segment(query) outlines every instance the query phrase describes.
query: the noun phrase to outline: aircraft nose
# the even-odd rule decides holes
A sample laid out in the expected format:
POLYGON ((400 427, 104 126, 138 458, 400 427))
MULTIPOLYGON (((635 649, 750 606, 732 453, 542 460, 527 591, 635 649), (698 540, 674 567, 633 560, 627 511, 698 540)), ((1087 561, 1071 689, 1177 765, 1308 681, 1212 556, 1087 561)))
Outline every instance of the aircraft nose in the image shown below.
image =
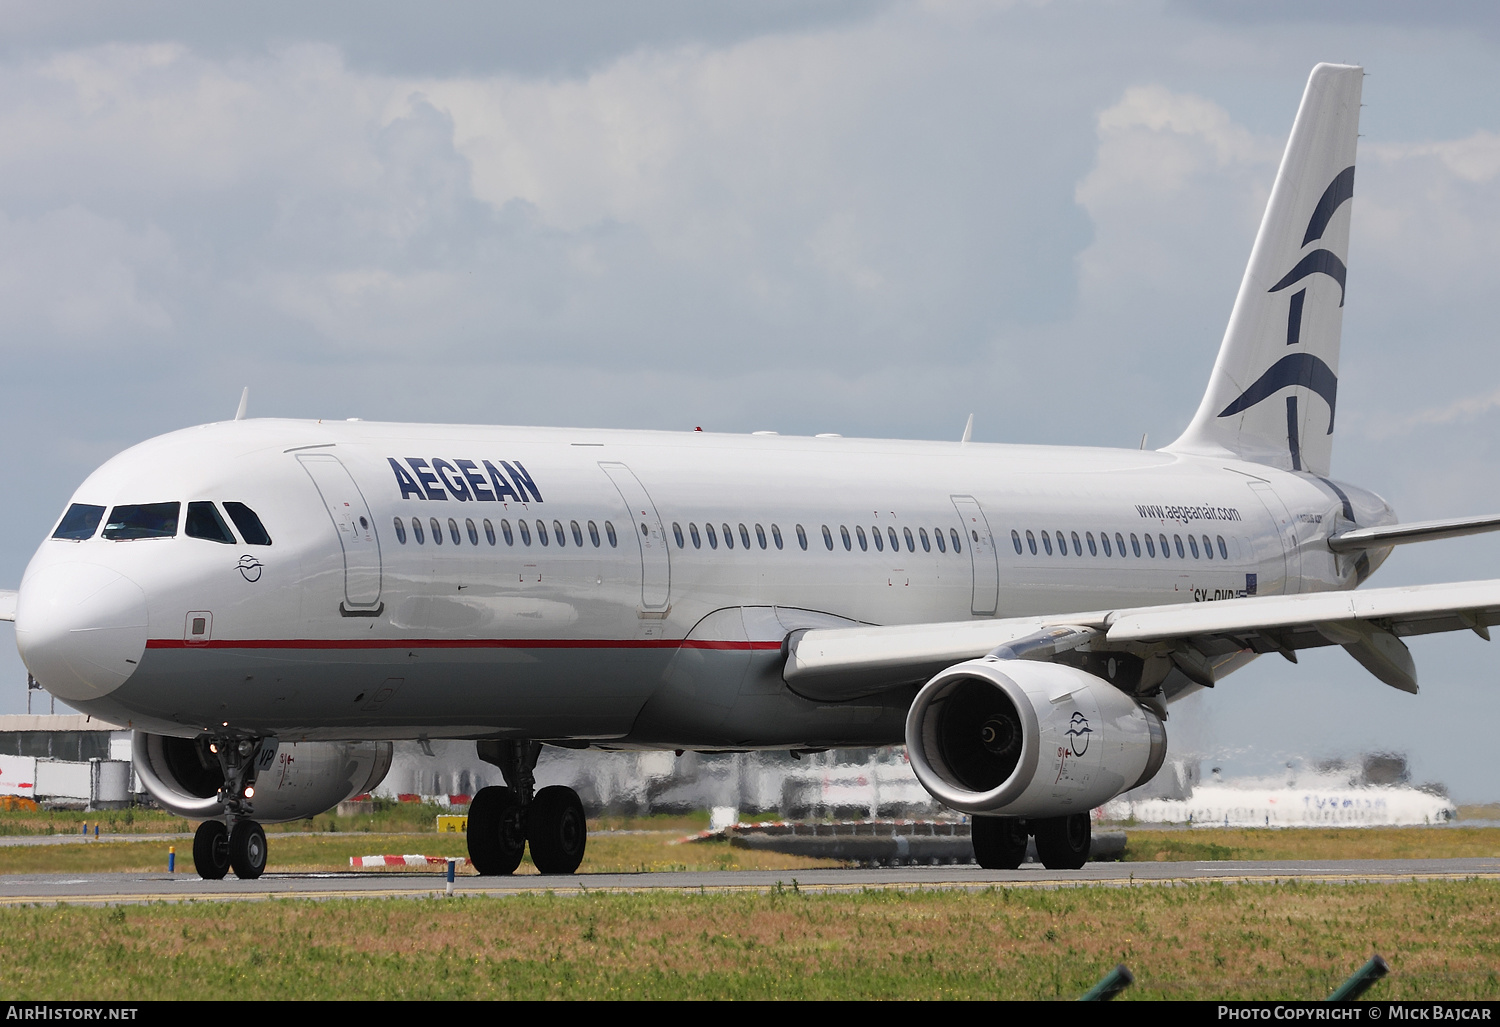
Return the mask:
POLYGON ((30 673, 50 692, 63 700, 84 700, 100 698, 122 685, 140 664, 147 638, 147 614, 144 591, 131 580, 108 568, 96 564, 70 563, 44 568, 24 580, 19 594, 16 618, 16 636, 19 652, 30 673))

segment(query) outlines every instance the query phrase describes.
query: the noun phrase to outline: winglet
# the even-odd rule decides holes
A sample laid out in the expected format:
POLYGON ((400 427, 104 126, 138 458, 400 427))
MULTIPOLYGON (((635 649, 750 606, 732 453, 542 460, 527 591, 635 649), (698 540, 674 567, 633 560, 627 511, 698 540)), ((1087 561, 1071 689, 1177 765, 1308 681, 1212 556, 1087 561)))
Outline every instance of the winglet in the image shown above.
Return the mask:
POLYGON ((974 418, 973 412, 968 417, 964 431, 961 440, 961 445, 966 444, 971 441, 974 418))
POLYGON ((13 590, 0 590, 0 621, 15 621, 18 599, 18 592, 13 590))
POLYGON ((249 390, 247 385, 242 392, 234 419, 236 421, 245 419, 247 414, 249 390))

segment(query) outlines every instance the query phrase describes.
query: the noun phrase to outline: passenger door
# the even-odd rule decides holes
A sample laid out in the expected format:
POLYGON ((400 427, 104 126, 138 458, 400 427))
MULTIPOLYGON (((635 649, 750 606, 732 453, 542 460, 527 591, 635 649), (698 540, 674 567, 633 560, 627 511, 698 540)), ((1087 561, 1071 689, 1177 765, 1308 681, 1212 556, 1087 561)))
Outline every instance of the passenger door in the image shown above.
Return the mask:
POLYGON ((951 499, 964 526, 964 543, 969 549, 973 574, 971 614, 983 616, 994 616, 998 599, 998 562, 995 544, 986 518, 977 500, 970 496, 952 495, 951 499))
POLYGON ((356 615, 377 612, 383 582, 380 547, 373 517, 362 494, 342 462, 331 453, 298 454, 298 459, 315 484, 336 529, 342 549, 345 571, 345 601, 342 607, 343 613, 356 615))

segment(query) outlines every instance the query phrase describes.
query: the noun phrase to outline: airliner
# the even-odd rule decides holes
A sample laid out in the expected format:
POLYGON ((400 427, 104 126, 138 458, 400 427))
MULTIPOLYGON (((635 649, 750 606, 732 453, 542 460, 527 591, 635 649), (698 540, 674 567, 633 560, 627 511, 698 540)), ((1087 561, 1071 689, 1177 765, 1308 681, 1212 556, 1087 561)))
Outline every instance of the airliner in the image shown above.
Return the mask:
POLYGON ((1204 397, 1182 436, 1159 451, 853 438, 246 418, 194 427, 143 442, 106 462, 80 485, 14 591, 0 594, 28 672, 75 709, 131 728, 136 773, 163 807, 198 821, 193 861, 203 878, 257 878, 268 864, 264 824, 305 818, 376 786, 390 766, 393 740, 466 739, 506 780, 474 795, 467 824, 470 861, 481 875, 514 873, 527 850, 542 874, 574 873, 587 847, 584 808, 571 788, 535 786, 541 748, 807 751, 904 743, 919 781, 937 800, 972 817, 975 856, 984 868, 1019 867, 1031 836, 1046 867, 1081 867, 1090 849, 1090 810, 1154 776, 1166 754, 1168 705, 1263 655, 1337 644, 1389 687, 1418 689, 1406 635, 1487 628, 1500 621, 1500 580, 1359 590, 1396 545, 1495 530, 1498 516, 1403 524, 1376 493, 1329 477, 1362 68, 1321 63, 1310 77, 1204 397))

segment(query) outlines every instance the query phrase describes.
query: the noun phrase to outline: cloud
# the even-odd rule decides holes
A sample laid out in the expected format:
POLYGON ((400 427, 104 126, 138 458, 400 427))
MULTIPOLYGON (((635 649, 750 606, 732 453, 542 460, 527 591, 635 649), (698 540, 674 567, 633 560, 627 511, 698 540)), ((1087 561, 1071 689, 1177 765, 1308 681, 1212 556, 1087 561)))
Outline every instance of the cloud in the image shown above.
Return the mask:
POLYGON ((0 349, 23 353, 51 340, 69 352, 97 352, 116 348, 128 340, 133 347, 153 346, 174 326, 167 295, 181 273, 170 238, 152 225, 137 229, 74 204, 33 217, 10 218, 0 212, 0 349))

